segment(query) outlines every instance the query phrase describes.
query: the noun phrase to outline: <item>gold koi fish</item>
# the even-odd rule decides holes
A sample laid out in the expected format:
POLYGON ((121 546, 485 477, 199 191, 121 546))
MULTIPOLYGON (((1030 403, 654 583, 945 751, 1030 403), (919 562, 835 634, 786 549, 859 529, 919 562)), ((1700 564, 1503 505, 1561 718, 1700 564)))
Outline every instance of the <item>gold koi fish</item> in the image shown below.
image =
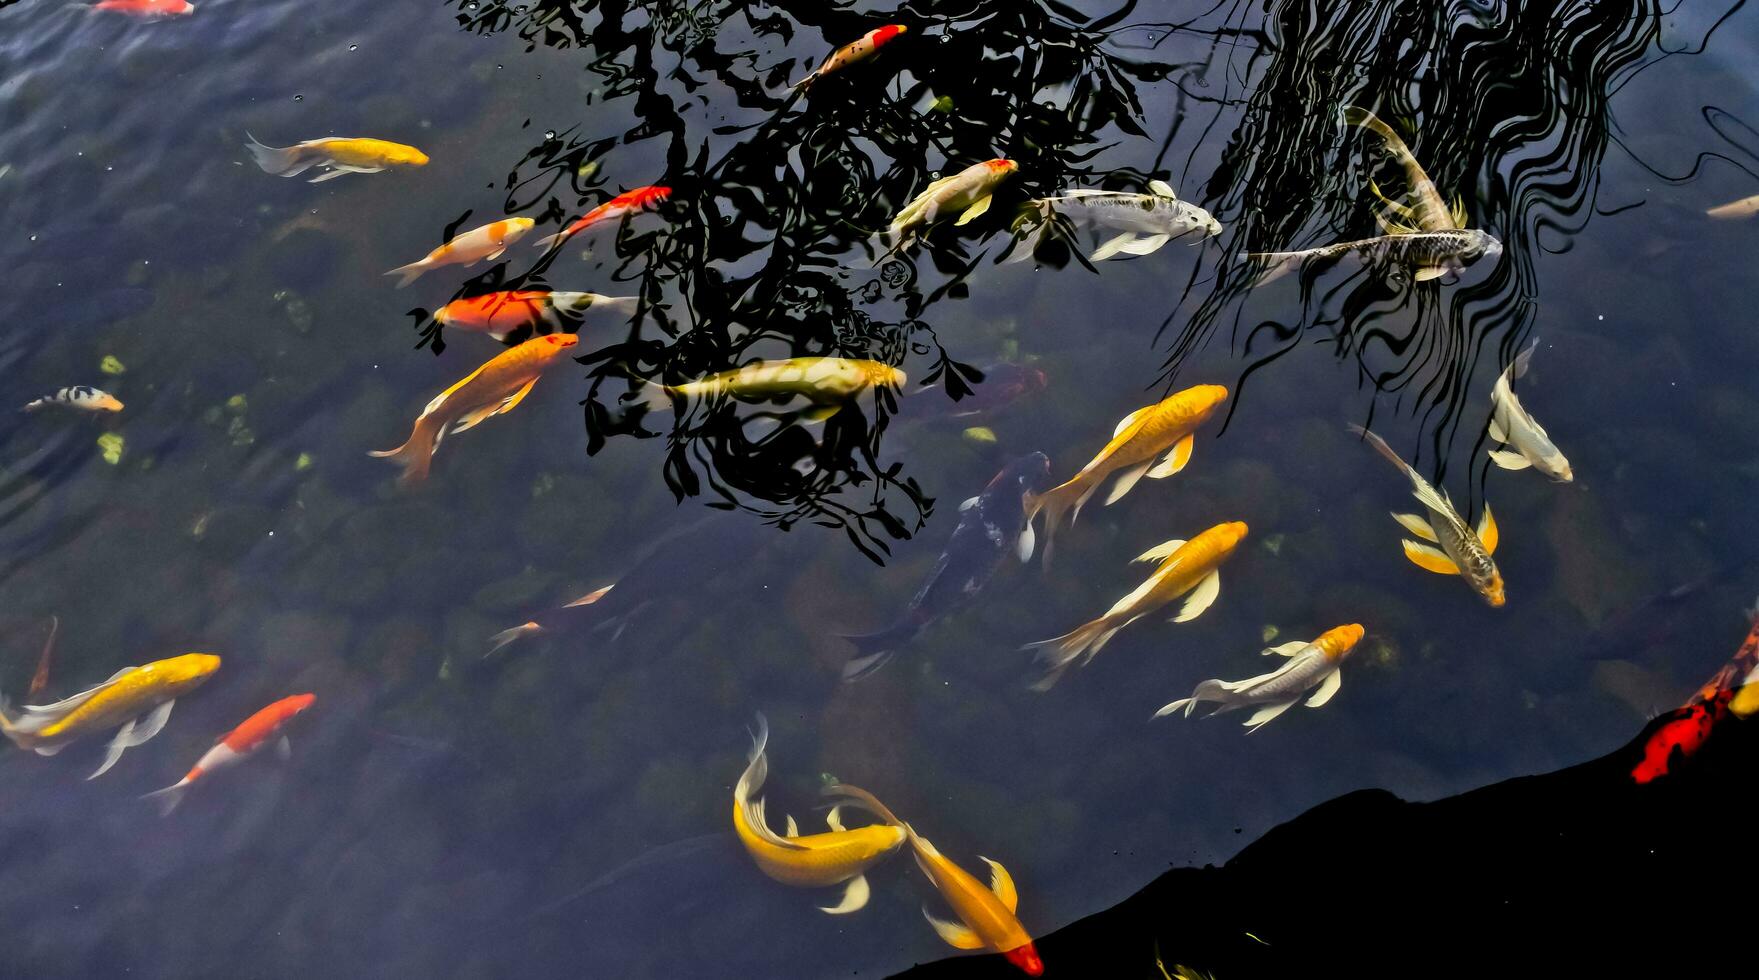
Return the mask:
POLYGON ((1018 163, 998 157, 969 167, 955 174, 933 181, 893 218, 888 229, 894 251, 907 251, 927 228, 944 215, 960 211, 955 226, 963 226, 983 215, 990 207, 993 193, 999 185, 1018 170, 1018 163))
POLYGON ((780 360, 764 360, 680 385, 647 384, 639 397, 650 412, 668 407, 675 398, 702 399, 725 397, 752 399, 804 398, 817 407, 808 417, 821 420, 838 410, 842 404, 871 387, 901 388, 908 382, 904 371, 881 362, 830 357, 799 357, 780 360))
POLYGON ((378 173, 391 166, 425 166, 429 161, 428 156, 416 147, 370 138, 326 138, 303 141, 288 147, 270 147, 259 142, 247 132, 247 148, 260 168, 268 173, 285 177, 296 176, 315 166, 327 168, 327 172, 310 179, 311 183, 330 180, 348 173, 378 173))
POLYGON ((50 757, 72 742, 98 732, 117 728, 100 767, 87 778, 95 778, 111 768, 127 748, 143 744, 163 729, 177 698, 203 684, 220 666, 221 658, 212 654, 190 653, 140 666, 123 668, 102 684, 53 704, 24 706, 16 717, 9 714, 0 702, 0 731, 20 747, 50 757))

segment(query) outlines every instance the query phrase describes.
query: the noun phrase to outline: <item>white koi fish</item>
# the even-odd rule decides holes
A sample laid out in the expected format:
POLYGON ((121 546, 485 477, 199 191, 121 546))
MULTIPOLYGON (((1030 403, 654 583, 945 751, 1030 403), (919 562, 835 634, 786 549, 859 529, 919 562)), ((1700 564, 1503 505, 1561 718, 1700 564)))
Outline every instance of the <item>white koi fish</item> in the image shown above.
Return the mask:
POLYGON ((1120 253, 1139 256, 1150 255, 1174 239, 1193 234, 1211 237, 1221 234, 1222 226, 1204 209, 1179 199, 1171 186, 1159 179, 1148 183, 1150 194, 1092 189, 1071 189, 1058 195, 1030 200, 1029 206, 1036 208, 1044 224, 1033 247, 1018 250, 1008 261, 1016 262, 1028 259, 1051 231, 1049 220, 1053 214, 1061 214, 1076 224, 1120 230, 1118 234, 1101 243, 1089 257, 1093 261, 1103 261, 1120 253))
POLYGON ((1005 180, 1018 170, 1018 164, 1009 160, 998 158, 973 165, 955 174, 933 181, 894 217, 887 230, 896 251, 907 251, 927 227, 933 224, 944 214, 961 212, 955 226, 963 226, 986 213, 991 204, 993 191, 1005 180))
POLYGON ((533 218, 517 217, 493 222, 461 234, 435 249, 419 261, 390 270, 385 275, 402 277, 396 287, 404 288, 426 272, 444 265, 471 265, 484 260, 492 261, 499 258, 507 248, 532 230, 535 224, 533 218))
POLYGON ((1219 704, 1209 715, 1218 714, 1249 706, 1260 706, 1243 724, 1253 732, 1290 708, 1309 690, 1317 685, 1318 689, 1306 702, 1309 707, 1320 707, 1329 701, 1341 687, 1341 664, 1363 636, 1365 630, 1356 623, 1332 628, 1311 642, 1295 641, 1261 651, 1266 655, 1276 654, 1290 659, 1276 671, 1239 681, 1212 679, 1200 683, 1190 697, 1170 702, 1155 713, 1156 719, 1182 709, 1188 718, 1199 702, 1215 702, 1219 704))
POLYGON ((1528 369, 1535 342, 1519 355, 1497 380, 1492 393, 1493 410, 1489 424, 1489 433, 1492 439, 1511 448, 1489 451, 1489 456, 1496 465, 1507 470, 1520 470, 1531 466, 1555 481, 1567 483, 1574 479, 1570 464, 1545 431, 1522 406, 1511 388, 1511 380, 1521 378, 1528 369))
POLYGON ((63 387, 52 394, 38 398, 22 406, 22 411, 34 412, 47 407, 60 407, 90 412, 119 412, 124 408, 123 403, 112 395, 89 386, 63 387))

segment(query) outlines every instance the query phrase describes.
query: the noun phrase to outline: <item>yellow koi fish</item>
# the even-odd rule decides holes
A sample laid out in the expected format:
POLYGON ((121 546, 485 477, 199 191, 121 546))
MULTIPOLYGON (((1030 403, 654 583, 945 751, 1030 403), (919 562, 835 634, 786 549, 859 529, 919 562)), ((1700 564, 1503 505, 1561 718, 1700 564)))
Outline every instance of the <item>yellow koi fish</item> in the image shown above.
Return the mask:
POLYGON ((1445 493, 1437 491, 1375 434, 1359 426, 1351 425, 1351 430, 1362 437, 1404 473, 1413 485, 1413 494, 1428 510, 1429 516, 1393 513, 1392 517, 1409 532, 1430 543, 1401 539, 1407 559, 1420 567, 1439 574, 1459 575, 1493 607, 1501 607, 1505 603, 1504 582, 1492 557, 1499 541, 1499 532, 1489 505, 1485 504, 1476 530, 1466 523, 1445 493))
POLYGON ((1018 170, 1018 164, 1009 160, 997 158, 971 166, 955 174, 933 181, 891 220, 888 230, 896 251, 906 251, 920 236, 925 228, 933 224, 943 215, 961 212, 955 226, 962 226, 983 215, 990 207, 994 190, 1018 170))
POLYGON ((1249 531, 1244 522, 1230 522, 1211 527, 1190 540, 1172 539, 1136 557, 1135 562, 1160 561, 1160 565, 1141 586, 1121 599, 1103 615, 1062 636, 1028 645, 1022 649, 1040 649, 1040 659, 1050 666, 1046 677, 1033 686, 1035 690, 1047 691, 1078 658, 1088 663, 1119 630, 1182 596, 1189 594, 1172 622, 1181 623, 1195 618, 1211 606, 1219 594, 1219 565, 1230 556, 1249 531))
POLYGON ((113 728, 119 729, 107 748, 103 763, 88 779, 95 778, 111 768, 127 748, 146 743, 165 726, 177 698, 203 684, 219 667, 222 659, 212 654, 190 653, 140 666, 123 668, 102 684, 54 704, 24 706, 16 717, 10 715, 0 701, 0 730, 18 746, 51 757, 72 741, 113 728))
MULTIPOLYGON (((1444 201, 1438 189, 1400 136, 1370 111, 1354 106, 1345 106, 1343 111, 1346 124, 1367 129, 1381 137, 1388 153, 1404 171, 1413 203, 1409 206, 1387 199, 1371 181, 1370 189, 1386 206, 1386 211, 1375 215, 1382 230, 1391 235, 1462 230, 1466 228, 1463 204, 1457 200, 1451 208, 1444 201)), ((1416 269, 1413 275, 1415 281, 1422 282, 1444 275, 1449 269, 1438 265, 1426 265, 1416 269)))
POLYGON ((421 260, 387 271, 384 276, 401 276, 396 288, 404 288, 427 271, 446 265, 471 265, 483 260, 492 261, 499 258, 507 248, 530 232, 535 224, 534 218, 516 217, 493 222, 461 234, 436 248, 421 260))
POLYGON ((428 156, 416 147, 370 138, 328 138, 309 140, 286 147, 270 147, 259 142, 247 132, 247 148, 260 168, 268 173, 285 177, 295 176, 314 166, 328 168, 327 172, 309 180, 313 183, 330 180, 348 173, 378 173, 391 166, 425 166, 429 161, 428 156))
POLYGON ((852 785, 839 784, 826 788, 827 795, 846 796, 908 835, 917 865, 958 917, 957 922, 938 919, 924 907, 922 913, 942 939, 958 950, 987 949, 998 952, 1029 976, 1040 976, 1045 969, 1033 941, 1017 917, 1018 891, 1010 874, 1000 862, 980 857, 991 869, 991 884, 987 887, 940 852, 869 793, 852 785))
POLYGON ((801 835, 793 818, 787 817, 787 836, 778 836, 767 825, 763 799, 753 798, 767 778, 767 722, 760 713, 748 766, 735 786, 733 814, 735 833, 762 872, 780 883, 802 887, 826 887, 847 882, 841 902, 820 910, 833 915, 855 912, 865 906, 871 893, 864 872, 900 847, 907 836, 903 828, 885 823, 845 830, 840 819, 840 807, 834 807, 826 816, 831 832, 801 835))
POLYGON ((537 337, 502 352, 430 401, 416 420, 411 436, 403 445, 391 450, 369 452, 370 456, 393 459, 405 468, 401 481, 407 484, 419 482, 427 477, 433 456, 445 435, 465 431, 491 417, 511 411, 529 394, 539 377, 579 342, 575 334, 551 334, 537 337))
POLYGON ((1108 506, 1127 494, 1143 476, 1158 480, 1179 473, 1188 463, 1194 447, 1194 431, 1228 399, 1228 389, 1218 385, 1200 385, 1177 392, 1157 404, 1133 411, 1117 424, 1109 443, 1071 479, 1043 493, 1027 497, 1028 523, 1041 509, 1047 514, 1044 532, 1044 562, 1050 564, 1053 536, 1067 511, 1073 524, 1083 506, 1113 474, 1121 475, 1103 503, 1108 506))
POLYGON ((1341 664, 1365 634, 1359 624, 1348 624, 1329 630, 1313 641, 1294 641, 1263 650, 1262 654, 1289 657, 1288 662, 1275 671, 1240 681, 1213 679, 1199 683, 1191 697, 1170 702, 1155 713, 1157 719, 1183 708, 1187 718, 1199 702, 1214 702, 1220 705, 1209 713, 1213 715, 1255 705, 1258 710, 1243 723, 1250 733, 1283 713, 1313 686, 1319 688, 1305 703, 1315 709, 1328 702, 1341 688, 1341 664))
POLYGON ((700 380, 679 385, 648 384, 639 397, 649 410, 659 410, 669 406, 674 398, 703 399, 723 396, 746 399, 804 398, 818 407, 809 416, 818 420, 833 414, 841 405, 869 388, 884 386, 900 390, 908 381, 904 371, 881 362, 830 357, 798 357, 789 359, 756 361, 744 367, 714 374, 700 380))

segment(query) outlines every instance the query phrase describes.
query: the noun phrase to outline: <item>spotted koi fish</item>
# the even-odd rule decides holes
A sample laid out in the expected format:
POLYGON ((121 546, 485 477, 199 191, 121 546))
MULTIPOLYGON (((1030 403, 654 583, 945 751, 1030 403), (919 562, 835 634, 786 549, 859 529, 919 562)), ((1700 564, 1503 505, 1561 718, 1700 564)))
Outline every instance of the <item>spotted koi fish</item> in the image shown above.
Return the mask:
POLYGON ((49 407, 58 407, 90 412, 119 412, 124 408, 123 403, 112 395, 90 386, 72 386, 62 388, 52 394, 34 400, 22 406, 22 411, 33 412, 49 407))

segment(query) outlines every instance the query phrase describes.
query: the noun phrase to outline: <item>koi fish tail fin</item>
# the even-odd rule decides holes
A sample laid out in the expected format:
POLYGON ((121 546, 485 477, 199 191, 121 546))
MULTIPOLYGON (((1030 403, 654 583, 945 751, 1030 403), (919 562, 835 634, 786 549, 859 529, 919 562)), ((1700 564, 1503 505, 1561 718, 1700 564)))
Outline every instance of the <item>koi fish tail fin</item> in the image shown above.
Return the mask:
POLYGON ((892 659, 898 649, 911 641, 921 631, 921 625, 908 619, 883 630, 866 634, 839 634, 840 638, 847 640, 857 648, 857 654, 845 663, 842 670, 842 679, 846 682, 855 681, 875 673, 892 659))
POLYGON ((1028 238, 1023 236, 1016 239, 1013 246, 1014 250, 1003 264, 1015 264, 1032 258, 1051 233, 1051 218, 1053 214, 1053 208, 1048 200, 1036 200, 1028 202, 1020 207, 1012 229, 1017 232, 1025 224, 1036 219, 1038 223, 1037 232, 1028 238))
POLYGON ((826 796, 843 798, 878 817, 887 824, 892 826, 908 828, 895 814, 872 794, 865 790, 845 783, 833 782, 825 787, 822 792, 826 796))
POLYGON ((1348 105, 1343 108, 1343 120, 1347 125, 1367 129, 1375 133, 1385 141, 1389 152, 1396 156, 1409 156, 1410 152, 1402 137, 1370 111, 1353 105, 1348 105))
POLYGON ((436 430, 429 426, 418 424, 407 442, 395 449, 382 451, 369 451, 368 456, 390 459, 404 468, 399 482, 409 485, 424 481, 429 474, 432 457, 437 447, 436 430))
POLYGON ((16 727, 10 712, 10 703, 4 695, 0 695, 0 734, 2 734, 20 748, 31 748, 27 733, 16 727))
POLYGON ((1295 269, 1300 263, 1302 252, 1276 252, 1256 253, 1244 252, 1238 254, 1241 261, 1263 263, 1265 267, 1256 275, 1251 284, 1255 287, 1264 285, 1282 278, 1295 269))
POLYGON ((1216 679, 1201 682, 1194 690, 1192 696, 1171 702, 1159 709, 1153 717, 1158 718, 1172 714, 1181 709, 1188 718, 1198 704, 1207 701, 1227 702, 1230 691, 1226 682, 1216 679))
POLYGON ((1090 661, 1124 625, 1102 617, 1083 625, 1063 636, 1027 645, 1024 649, 1038 650, 1038 660, 1047 665, 1047 676, 1031 686, 1033 690, 1041 692, 1050 690, 1065 672, 1079 661, 1090 661))
POLYGON ((1078 516, 1082 506, 1092 495, 1092 490, 1073 498, 1065 488, 1067 484, 1042 493, 1029 495, 1025 505, 1026 523, 1028 527, 1041 511, 1045 516, 1042 543, 1042 565, 1047 571, 1051 565, 1055 533, 1062 524, 1065 514, 1069 514, 1069 523, 1073 523, 1078 516))
POLYGON ((497 633, 488 638, 491 645, 484 655, 485 660, 524 637, 544 633, 544 627, 533 621, 497 633))
POLYGON ((563 244, 572 236, 566 229, 536 240, 533 244, 542 251, 548 251, 563 244))
POLYGON ((672 408, 674 395, 673 390, 662 383, 649 381, 644 383, 628 404, 630 408, 643 412, 663 412, 672 408))
POLYGON ((1372 447, 1401 471, 1410 475, 1415 475, 1410 466, 1382 439, 1371 431, 1359 425, 1349 424, 1350 431, 1369 443, 1372 447))
POLYGON ((799 81, 792 84, 787 89, 793 92, 805 92, 820 76, 820 71, 815 69, 799 81))
POLYGON ((180 803, 190 784, 186 781, 181 781, 176 784, 144 795, 140 799, 153 801, 160 811, 162 817, 170 815, 180 803))
POLYGON ((432 267, 425 258, 419 261, 395 268, 384 273, 387 276, 401 276, 395 287, 401 289, 410 285, 432 267))
POLYGON ((264 171, 277 176, 292 177, 304 172, 315 164, 316 160, 302 159, 304 149, 297 145, 283 148, 271 147, 259 142, 247 131, 247 141, 246 147, 252 155, 256 164, 264 171))

